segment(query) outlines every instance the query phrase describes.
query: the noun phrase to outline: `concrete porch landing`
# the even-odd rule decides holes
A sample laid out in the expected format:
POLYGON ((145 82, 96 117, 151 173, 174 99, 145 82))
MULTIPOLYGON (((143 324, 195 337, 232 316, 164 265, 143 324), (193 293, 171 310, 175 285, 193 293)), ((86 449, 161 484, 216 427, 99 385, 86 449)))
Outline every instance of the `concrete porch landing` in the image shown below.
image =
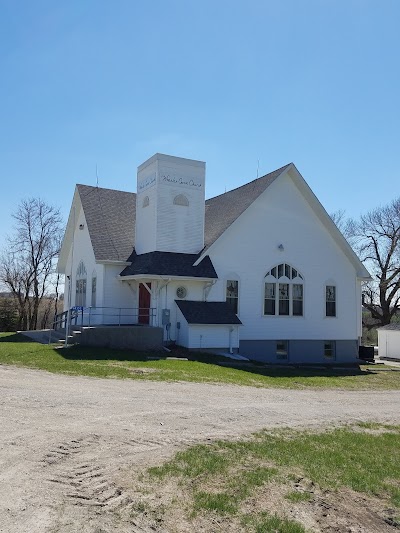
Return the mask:
MULTIPOLYGON (((136 326, 100 326, 73 328, 68 338, 68 344, 79 344, 84 346, 101 347, 120 349, 142 350, 147 351, 161 350, 163 346, 163 329, 159 327, 145 326, 136 326)), ((45 344, 65 342, 65 330, 48 330, 24 331, 18 331, 22 334, 39 343, 45 344)))

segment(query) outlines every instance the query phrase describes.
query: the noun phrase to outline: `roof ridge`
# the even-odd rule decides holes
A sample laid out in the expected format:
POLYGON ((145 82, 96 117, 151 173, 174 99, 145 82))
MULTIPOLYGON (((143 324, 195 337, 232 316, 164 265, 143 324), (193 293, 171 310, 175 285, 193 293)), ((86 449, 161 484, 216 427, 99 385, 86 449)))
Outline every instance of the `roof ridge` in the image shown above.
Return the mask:
POLYGON ((136 195, 137 194, 136 192, 120 190, 121 189, 113 189, 105 187, 102 187, 78 183, 77 182, 76 187, 86 187, 92 189, 96 189, 101 190, 114 192, 128 194, 132 194, 136 195))
POLYGON ((259 181, 269 177, 273 174, 279 172, 281 172, 286 168, 293 164, 292 162, 281 167, 262 176, 233 189, 230 190, 213 197, 206 199, 206 202, 223 196, 230 193, 251 185, 259 181))

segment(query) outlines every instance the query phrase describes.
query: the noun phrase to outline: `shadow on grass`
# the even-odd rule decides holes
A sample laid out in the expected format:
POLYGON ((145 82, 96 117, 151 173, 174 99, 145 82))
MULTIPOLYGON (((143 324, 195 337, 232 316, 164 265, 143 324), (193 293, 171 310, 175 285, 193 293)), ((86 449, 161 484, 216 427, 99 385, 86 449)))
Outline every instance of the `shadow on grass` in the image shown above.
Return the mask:
MULTIPOLYGON (((265 364, 253 361, 243 361, 231 360, 223 356, 208 353, 192 352, 183 348, 175 347, 169 352, 162 351, 152 352, 143 352, 131 350, 120 350, 109 348, 91 347, 75 345, 67 348, 61 347, 53 347, 54 352, 67 361, 133 361, 148 362, 156 359, 163 360, 170 358, 185 361, 191 361, 228 369, 241 371, 259 376, 264 376, 272 378, 307 378, 320 377, 333 378, 347 376, 366 376, 379 373, 373 369, 357 365, 342 367, 331 365, 279 365, 265 364)), ((18 333, 0 334, 0 343, 33 343, 32 339, 18 333)))
POLYGON ((193 352, 180 348, 173 349, 169 352, 140 352, 128 350, 119 350, 108 348, 98 348, 76 345, 72 347, 54 349, 58 354, 67 360, 74 361, 94 360, 138 361, 166 360, 171 357, 175 360, 190 361, 251 373, 257 375, 275 378, 290 377, 323 377, 332 378, 344 376, 363 376, 377 374, 374 370, 363 368, 356 364, 346 367, 337 367, 333 365, 286 365, 277 365, 265 364, 252 361, 247 362, 243 361, 230 360, 220 355, 193 352))
POLYGON ((14 332, 12 333, 1 334, 0 339, 0 343, 4 342, 5 343, 11 343, 9 342, 17 343, 21 343, 32 342, 32 339, 31 339, 24 335, 19 333, 14 332))
POLYGON ((127 350, 119 350, 110 348, 90 347, 86 346, 74 345, 67 348, 55 348, 54 351, 63 358, 70 361, 108 361, 148 361, 150 356, 151 357, 156 355, 148 352, 139 352, 127 350))

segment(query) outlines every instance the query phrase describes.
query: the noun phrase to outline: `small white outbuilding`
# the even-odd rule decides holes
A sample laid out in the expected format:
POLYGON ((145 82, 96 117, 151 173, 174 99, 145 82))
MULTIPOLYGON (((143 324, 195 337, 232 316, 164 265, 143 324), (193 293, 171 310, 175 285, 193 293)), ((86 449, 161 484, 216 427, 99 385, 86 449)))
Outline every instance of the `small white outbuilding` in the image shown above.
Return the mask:
POLYGON ((378 328, 378 353, 380 358, 400 360, 400 323, 394 323, 378 328))

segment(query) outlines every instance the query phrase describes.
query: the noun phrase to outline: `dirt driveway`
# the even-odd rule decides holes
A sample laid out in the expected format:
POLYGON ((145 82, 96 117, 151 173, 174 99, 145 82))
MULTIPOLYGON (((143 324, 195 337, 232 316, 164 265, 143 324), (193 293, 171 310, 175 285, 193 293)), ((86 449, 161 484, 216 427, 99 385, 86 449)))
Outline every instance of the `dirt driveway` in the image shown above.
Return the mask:
MULTIPOLYGON (((272 390, 222 385, 106 380, 55 375, 44 372, 0 366, 0 531, 5 533, 68 532, 116 532, 113 516, 129 499, 129 494, 120 481, 131 470, 163 461, 181 447, 195 442, 224 437, 233 437, 265 427, 318 425, 366 420, 386 421, 400 423, 400 391, 385 391, 375 392, 272 390)), ((145 528, 135 529, 128 527, 117 531, 151 531, 145 528)))

